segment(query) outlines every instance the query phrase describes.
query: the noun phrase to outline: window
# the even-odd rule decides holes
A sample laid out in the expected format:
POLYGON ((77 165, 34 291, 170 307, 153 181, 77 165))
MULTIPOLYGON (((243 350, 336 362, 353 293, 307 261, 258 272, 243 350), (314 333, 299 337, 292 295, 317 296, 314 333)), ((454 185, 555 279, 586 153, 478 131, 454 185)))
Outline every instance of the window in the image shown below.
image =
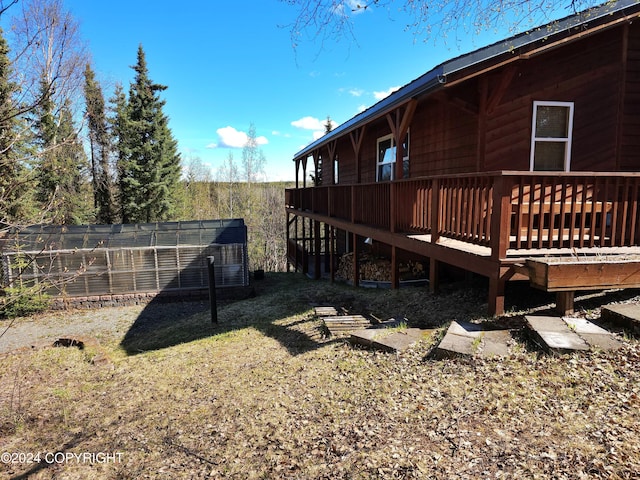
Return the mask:
POLYGON ((531 171, 569 171, 570 167, 571 141, 572 135, 574 103, 570 102, 545 102, 535 101, 533 109, 532 136, 530 167, 531 171))
MULTIPOLYGON (((395 176, 396 146, 392 135, 388 135, 378 139, 378 148, 377 167, 376 180, 380 182, 394 180, 395 176)), ((409 174, 409 134, 408 132, 401 147, 403 150, 403 178, 408 178, 409 174)))

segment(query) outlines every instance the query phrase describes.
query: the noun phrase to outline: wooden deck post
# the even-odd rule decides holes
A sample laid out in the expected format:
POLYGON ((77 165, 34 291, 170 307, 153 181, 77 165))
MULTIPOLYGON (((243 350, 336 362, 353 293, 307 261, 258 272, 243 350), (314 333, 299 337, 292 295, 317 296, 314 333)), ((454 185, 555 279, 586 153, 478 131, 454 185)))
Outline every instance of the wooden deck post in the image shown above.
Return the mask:
POLYGON ((335 280, 335 227, 331 226, 329 228, 329 247, 330 269, 329 267, 330 275, 330 280, 332 284, 335 280))
POLYGON ((321 250, 321 244, 320 225, 320 221, 314 221, 314 235, 313 233, 314 239, 314 279, 321 279, 321 256, 320 258, 321 250))
POLYGON ((354 278, 353 283, 355 287, 359 287, 359 270, 358 249, 359 251, 358 244, 358 235, 353 232, 353 274, 354 278))
POLYGON ((326 223, 323 224, 324 236, 324 272, 330 272, 331 270, 332 254, 330 230, 330 226, 326 223))
POLYGON ((505 304, 505 297, 506 271, 502 268, 498 268, 495 274, 491 275, 489 279, 488 311, 489 315, 494 315, 498 316, 504 314, 505 304))
POLYGON ((391 250, 391 289, 398 289, 400 285, 399 278, 399 265, 397 259, 397 247, 392 245, 391 250))
POLYGON ((501 261, 506 258, 507 249, 509 245, 511 204, 511 185, 505 175, 495 176, 493 182, 492 207, 490 231, 491 258, 495 265, 495 270, 489 276, 489 288, 488 309, 490 315, 500 315, 504 313, 504 302, 506 275, 509 268, 501 267, 501 261))
POLYGON ((569 315, 573 314, 574 310, 574 291, 560 291, 556 293, 556 311, 561 315, 569 315))
POLYGON ((439 262, 434 258, 429 258, 429 289, 431 293, 438 293, 439 289, 439 262))
POLYGON ((307 222, 305 217, 303 217, 302 220, 302 273, 306 275, 308 272, 308 251, 307 242, 308 240, 306 236, 306 226, 307 222))
MULTIPOLYGON (((435 244, 439 240, 440 226, 440 180, 436 178, 432 181, 431 196, 431 224, 429 225, 431 236, 431 242, 435 244)), ((439 261, 432 257, 429 260, 429 289, 431 293, 437 293, 439 290, 439 261)))

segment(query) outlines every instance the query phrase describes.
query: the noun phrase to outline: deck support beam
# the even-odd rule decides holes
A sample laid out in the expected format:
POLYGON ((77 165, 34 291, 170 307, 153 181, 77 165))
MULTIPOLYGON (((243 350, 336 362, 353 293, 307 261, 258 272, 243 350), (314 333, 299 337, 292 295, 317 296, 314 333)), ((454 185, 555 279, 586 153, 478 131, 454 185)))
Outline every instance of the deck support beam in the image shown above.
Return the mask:
POLYGON ((505 288, 506 282, 510 275, 510 267, 499 267, 495 273, 489 277, 488 313, 491 315, 498 316, 503 314, 505 310, 505 288))
POLYGON ((320 257, 321 249, 320 221, 314 221, 314 234, 313 232, 314 240, 314 279, 321 279, 321 255, 320 257))
POLYGON ((353 279, 354 277, 353 283, 355 287, 359 286, 359 258, 358 260, 359 253, 359 249, 358 240, 359 236, 355 233, 353 233, 353 279))
POLYGON ((556 311, 561 315, 570 315, 574 313, 574 301, 575 291, 560 291, 556 293, 556 311))
POLYGON ((399 264, 397 260, 397 250, 396 246, 391 246, 391 289, 398 289, 400 285, 399 276, 399 264))
POLYGON ((333 226, 329 226, 329 259, 330 265, 329 263, 330 279, 332 284, 335 280, 335 229, 333 226))
POLYGON ((439 292, 439 262, 434 258, 429 258, 429 289, 431 293, 436 294, 439 292))

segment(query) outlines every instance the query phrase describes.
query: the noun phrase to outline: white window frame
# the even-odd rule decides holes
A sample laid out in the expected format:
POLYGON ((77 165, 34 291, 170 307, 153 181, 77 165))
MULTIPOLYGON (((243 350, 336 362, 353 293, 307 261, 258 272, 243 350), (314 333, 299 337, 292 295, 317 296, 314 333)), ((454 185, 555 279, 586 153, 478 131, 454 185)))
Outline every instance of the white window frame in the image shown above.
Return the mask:
POLYGON ((565 143, 564 172, 570 172, 571 154, 573 128, 574 106, 574 102, 544 101, 534 101, 533 105, 532 126, 530 154, 530 171, 534 171, 535 148, 537 143, 548 142, 561 143, 565 143), (568 108, 569 112, 567 133, 567 137, 536 137, 536 131, 538 108, 539 106, 561 107, 568 108))
MULTIPOLYGON (((376 182, 385 181, 391 181, 395 180, 396 149, 395 140, 393 134, 389 134, 377 139, 376 148, 377 146, 376 159, 376 182), (388 140, 391 140, 391 149, 393 152, 392 161, 388 162, 381 161, 380 156, 380 143, 388 140), (383 165, 391 165, 391 175, 389 180, 380 180, 380 167, 383 165)), ((403 167, 409 161, 410 139, 409 130, 406 134, 407 142, 407 147, 403 157, 403 167)))

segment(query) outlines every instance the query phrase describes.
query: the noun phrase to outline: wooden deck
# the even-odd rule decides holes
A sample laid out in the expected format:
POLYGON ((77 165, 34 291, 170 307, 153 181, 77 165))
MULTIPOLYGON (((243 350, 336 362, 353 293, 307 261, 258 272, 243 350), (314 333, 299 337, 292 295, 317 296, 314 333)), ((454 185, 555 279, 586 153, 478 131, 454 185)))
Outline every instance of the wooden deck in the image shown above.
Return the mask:
MULTIPOLYGON (((368 237, 391 246, 393 266, 397 248, 430 258, 430 281, 432 290, 437 288, 438 261, 488 277, 490 281, 489 312, 499 314, 504 310, 504 286, 506 281, 531 278, 529 258, 640 255, 640 173, 561 173, 550 175, 526 172, 496 172, 494 173, 423 178, 372 184, 322 186, 287 190, 289 261, 297 266, 299 256, 310 250, 320 251, 320 224, 351 233, 356 246, 358 237, 368 237), (298 228, 299 218, 307 219, 310 223, 298 228)), ((594 289, 615 284, 617 277, 591 278, 586 286, 594 289)), ((398 286, 398 278, 392 278, 392 284, 398 286)), ((630 264, 622 269, 634 269, 630 264)), ((565 294, 563 302, 569 302, 565 294)))

